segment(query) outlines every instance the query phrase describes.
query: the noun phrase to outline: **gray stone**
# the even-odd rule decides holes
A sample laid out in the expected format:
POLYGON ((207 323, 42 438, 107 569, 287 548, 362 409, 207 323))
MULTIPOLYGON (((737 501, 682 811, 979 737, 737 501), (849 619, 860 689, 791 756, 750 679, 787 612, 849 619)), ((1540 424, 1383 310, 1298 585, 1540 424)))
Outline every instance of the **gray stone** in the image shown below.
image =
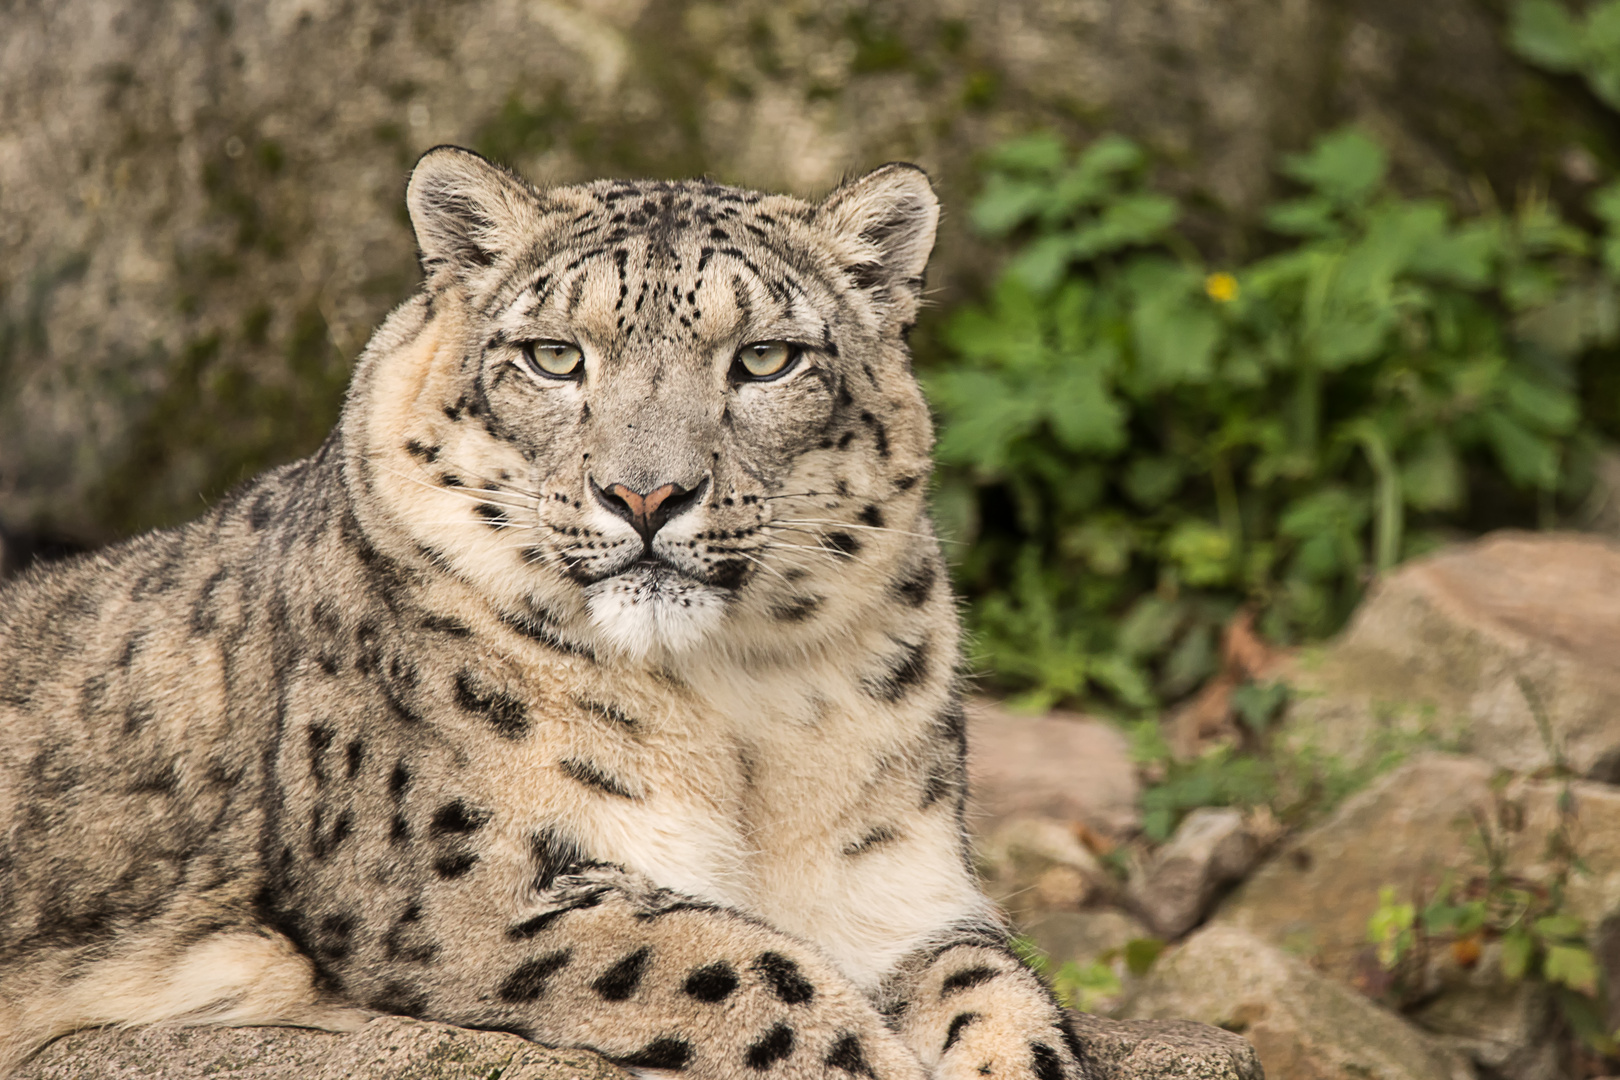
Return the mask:
POLYGON ((1088 903, 1107 902, 1119 893, 1119 883, 1080 840, 1073 823, 1047 818, 1014 818, 1001 824, 992 834, 975 840, 975 852, 985 890, 1018 922, 1038 912, 1077 909, 1088 903))
POLYGON ((1254 864, 1261 848, 1247 828, 1242 813, 1237 809, 1204 807, 1187 815, 1168 842, 1155 854, 1140 877, 1132 881, 1130 894, 1136 905, 1159 934, 1173 938, 1184 934, 1199 922, 1222 888, 1242 878, 1254 864))
MULTIPOLYGON (((1074 1014, 1074 1028, 1091 1066, 1090 1080, 1264 1080, 1264 1073, 1253 1046, 1239 1035, 1206 1025, 1177 1020, 1111 1020, 1088 1014, 1074 1014)), ((1286 1074, 1279 1074, 1277 1080, 1291 1080, 1286 1074)))
POLYGON ((1158 960, 1120 1012, 1127 1017, 1152 1019, 1187 1018, 1242 1033, 1253 1046, 1267 1074, 1288 1080, 1336 1080, 1351 1076, 1374 1080, 1473 1080, 1473 1068, 1462 1054, 1442 1046, 1401 1018, 1252 935, 1227 927, 1206 927, 1158 960))
POLYGON ((389 1080, 487 1080, 496 1074, 503 1080, 626 1080, 626 1073, 590 1052, 550 1050, 509 1034, 477 1031, 394 1017, 382 1017, 355 1033, 342 1035, 292 1028, 252 1028, 232 1029, 171 1027, 84 1031, 55 1041, 25 1064, 14 1080, 200 1080, 205 1077, 221 1080, 389 1080))
POLYGON ((1529 772, 1553 765, 1552 744, 1574 771, 1601 779, 1620 779, 1620 586, 1620 544, 1587 535, 1502 532, 1399 567, 1374 587, 1341 637, 1322 650, 1309 654, 1281 676, 1296 691, 1283 737, 1294 750, 1330 755, 1353 767, 1405 746, 1429 742, 1464 750, 1508 771, 1529 772))
POLYGON ((1043 817, 1082 823, 1107 836, 1118 837, 1134 832, 1139 824, 1138 796, 1141 788, 1126 736, 1116 726, 1099 719, 1057 711, 1038 716, 1012 714, 992 701, 978 700, 968 704, 968 733, 970 790, 969 819, 977 833, 988 834, 1013 817, 1043 817))

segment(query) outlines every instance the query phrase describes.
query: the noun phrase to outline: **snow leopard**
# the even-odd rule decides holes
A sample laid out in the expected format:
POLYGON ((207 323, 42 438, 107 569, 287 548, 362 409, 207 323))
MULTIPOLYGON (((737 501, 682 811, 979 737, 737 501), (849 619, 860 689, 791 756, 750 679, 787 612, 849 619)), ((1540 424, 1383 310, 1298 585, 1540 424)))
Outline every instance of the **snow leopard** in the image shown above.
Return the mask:
POLYGON ((195 521, 27 572, 0 591, 0 1075, 57 1034, 100 1024, 300 1025, 346 1031, 387 1013, 513 1033, 550 1046, 588 1049, 645 1074, 748 1080, 1081 1080, 1090 1070, 1061 1005, 1019 956, 974 876, 964 827, 965 747, 957 612, 927 505, 933 432, 908 349, 940 210, 925 172, 896 163, 842 184, 818 203, 699 181, 605 181, 540 188, 471 152, 442 146, 420 158, 405 190, 424 280, 385 320, 357 360, 338 425, 313 455, 241 485, 195 521))

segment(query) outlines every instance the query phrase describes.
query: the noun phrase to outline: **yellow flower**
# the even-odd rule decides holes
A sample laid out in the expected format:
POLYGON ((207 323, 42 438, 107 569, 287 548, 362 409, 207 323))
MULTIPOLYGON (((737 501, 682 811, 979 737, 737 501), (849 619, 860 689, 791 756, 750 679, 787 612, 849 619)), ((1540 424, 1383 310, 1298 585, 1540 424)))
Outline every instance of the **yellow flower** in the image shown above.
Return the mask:
POLYGON ((1239 286, 1236 278, 1231 274, 1224 272, 1217 272, 1207 276, 1204 283, 1206 294, 1213 300, 1220 303, 1226 303, 1235 299, 1239 292, 1239 286))

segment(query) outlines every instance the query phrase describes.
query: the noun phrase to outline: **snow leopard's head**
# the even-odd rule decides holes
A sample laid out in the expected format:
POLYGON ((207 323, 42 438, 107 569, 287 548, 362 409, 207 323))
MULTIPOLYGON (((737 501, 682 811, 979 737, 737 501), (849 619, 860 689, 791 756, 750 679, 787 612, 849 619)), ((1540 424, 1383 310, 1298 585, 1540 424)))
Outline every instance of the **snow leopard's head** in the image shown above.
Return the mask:
POLYGON ((479 586, 503 613, 542 636, 630 655, 678 654, 699 647, 778 651, 837 634, 873 602, 923 605, 935 592, 941 570, 923 507, 932 434, 904 340, 917 308, 939 209, 924 173, 909 165, 888 165, 839 188, 819 204, 701 182, 606 181, 539 191, 474 154, 447 146, 426 153, 412 174, 407 197, 426 279, 421 293, 395 315, 369 346, 345 421, 345 438, 359 445, 366 492, 385 508, 369 526, 407 536, 418 557, 479 586))

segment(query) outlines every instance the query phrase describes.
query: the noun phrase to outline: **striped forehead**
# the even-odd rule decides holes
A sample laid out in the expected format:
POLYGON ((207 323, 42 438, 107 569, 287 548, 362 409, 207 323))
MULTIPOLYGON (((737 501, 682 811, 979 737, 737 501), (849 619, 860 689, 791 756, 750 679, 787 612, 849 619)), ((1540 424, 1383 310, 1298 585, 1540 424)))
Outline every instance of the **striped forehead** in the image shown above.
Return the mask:
POLYGON ((632 219, 599 236, 599 226, 556 243, 552 254, 527 278, 526 287, 514 298, 511 310, 521 318, 571 324, 581 320, 598 334, 619 334, 631 338, 690 336, 701 323, 708 337, 767 323, 815 341, 824 336, 827 320, 820 310, 831 295, 824 282, 789 250, 785 238, 752 236, 740 246, 708 222, 689 218, 670 223, 660 219, 638 221, 632 219))

